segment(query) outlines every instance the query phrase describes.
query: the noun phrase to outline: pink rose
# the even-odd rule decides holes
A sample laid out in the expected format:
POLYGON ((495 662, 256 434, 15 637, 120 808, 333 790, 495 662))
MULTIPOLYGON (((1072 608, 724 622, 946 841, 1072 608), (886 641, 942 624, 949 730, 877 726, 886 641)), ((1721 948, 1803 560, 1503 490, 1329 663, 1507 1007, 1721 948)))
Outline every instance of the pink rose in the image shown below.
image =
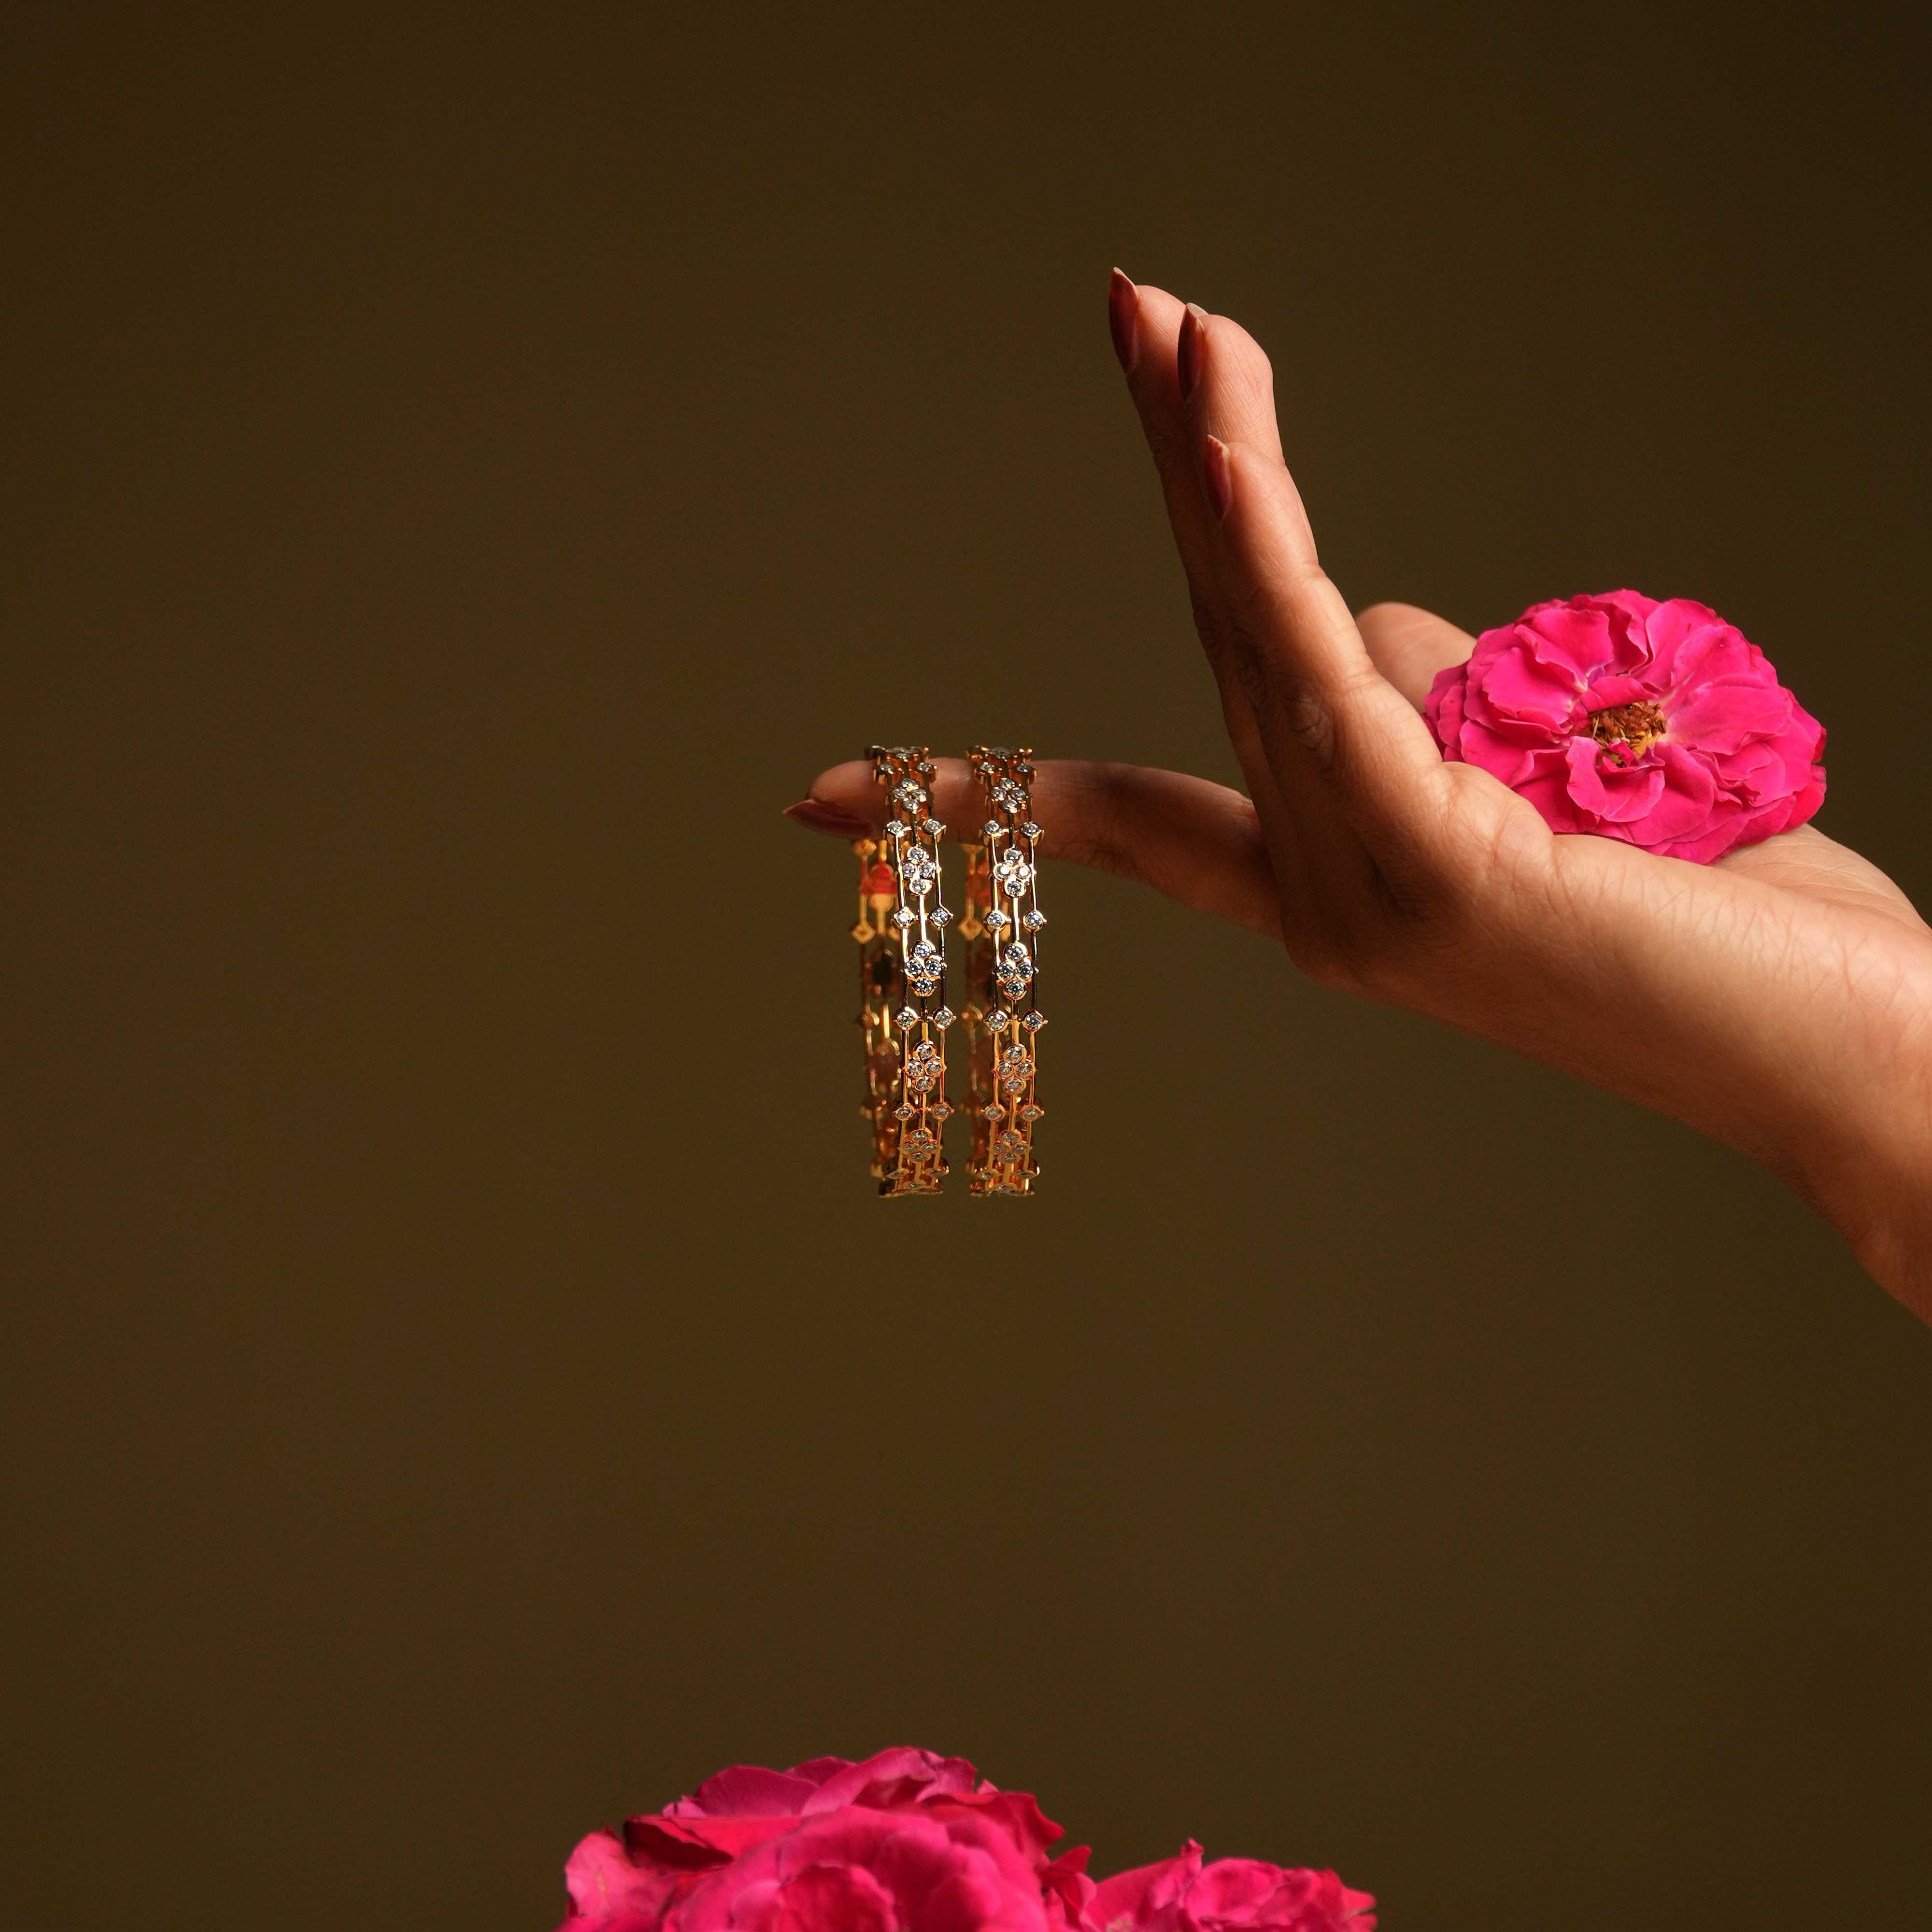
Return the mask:
POLYGON ((572 1909, 560 1932, 1070 1932, 1093 1892, 1083 1846, 1049 1862, 1045 1851, 1063 1834, 1028 1793, 1001 1792, 978 1778, 967 1761, 901 1748, 858 1764, 827 1757, 782 1772, 745 1766, 724 1770, 658 1814, 628 1820, 621 1834, 596 1832, 579 1844, 566 1870, 572 1909))
POLYGON ((1533 803, 1555 832, 1595 832, 1660 854, 1707 864, 1732 850, 1805 823, 1824 796, 1823 729, 1796 701, 1760 651, 1706 606, 1687 599, 1654 600, 1624 590, 1536 604, 1514 623, 1484 632, 1467 663, 1439 673, 1428 696, 1425 714, 1446 759, 1480 765, 1533 803))
POLYGON ((1288 1869, 1256 1860, 1228 1857, 1204 1864, 1199 1845, 1191 1841, 1172 1859, 1125 1872, 1100 1883, 1088 1908, 1086 1932, 1374 1932, 1373 1898, 1344 1886, 1333 1872, 1288 1869))
POLYGON ((657 1814, 629 1819, 621 1833, 594 1832, 578 1844, 566 1870, 572 1907, 560 1932, 1373 1932, 1372 1898, 1344 1888, 1332 1873, 1292 1870, 1245 1858, 1204 1864, 1192 1842, 1175 1858, 1124 1874, 1097 1886, 1085 1874, 1087 1847, 1046 1858, 1061 1832, 1028 1793, 998 1791, 964 1760, 902 1748, 856 1764, 826 1757, 782 1772, 742 1766, 724 1771, 657 1814))

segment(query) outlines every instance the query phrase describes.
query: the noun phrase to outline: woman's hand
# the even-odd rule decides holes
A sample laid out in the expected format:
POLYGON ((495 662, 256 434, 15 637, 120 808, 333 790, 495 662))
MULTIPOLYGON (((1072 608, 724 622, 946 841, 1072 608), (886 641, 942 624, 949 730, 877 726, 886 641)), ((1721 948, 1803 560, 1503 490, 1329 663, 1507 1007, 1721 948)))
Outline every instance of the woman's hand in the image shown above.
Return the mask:
MULTIPOLYGON (((1250 796, 1180 774, 1114 765, 1042 761, 1034 788, 1047 854, 1115 872, 1282 940, 1294 962, 1326 984, 1422 1012, 1576 1073, 1723 1138, 1782 1176, 1838 1226, 1875 1276, 1932 1321, 1932 932, 1877 869, 1808 826, 1700 866, 1594 836, 1552 836, 1534 808, 1474 765, 1444 763, 1418 712, 1434 674, 1469 655, 1472 638, 1422 610, 1383 604, 1354 616, 1319 568, 1311 531, 1279 443, 1268 358, 1238 325, 1117 277, 1111 301, 1114 340, 1156 463, 1204 645, 1250 796)), ((860 836, 887 816, 868 766, 854 763, 822 773, 796 818, 839 836, 860 836)), ((963 763, 943 760, 934 802, 942 819, 974 821, 974 798, 963 763)))

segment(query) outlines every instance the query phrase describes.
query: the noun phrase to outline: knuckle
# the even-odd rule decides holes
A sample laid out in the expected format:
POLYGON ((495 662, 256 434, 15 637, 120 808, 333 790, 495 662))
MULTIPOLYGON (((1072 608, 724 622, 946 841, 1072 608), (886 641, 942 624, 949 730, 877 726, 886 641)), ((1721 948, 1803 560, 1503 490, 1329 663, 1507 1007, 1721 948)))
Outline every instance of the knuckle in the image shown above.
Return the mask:
POLYGON ((1366 990, 1368 964, 1360 949, 1343 933, 1326 921, 1316 925, 1302 924, 1285 932, 1285 945, 1292 962, 1298 970, 1328 990, 1360 995, 1366 990))
POLYGON ((1304 675, 1292 674, 1277 680, 1274 709, 1282 727, 1293 744, 1322 770, 1330 770, 1334 766, 1336 749, 1334 720, 1325 695, 1314 681, 1304 675))
POLYGON ((1284 934, 1289 955, 1296 967, 1328 989, 1394 1004, 1404 1004, 1418 974, 1429 974, 1431 958, 1442 952, 1444 936, 1438 926, 1408 911, 1384 888, 1354 903, 1324 907, 1284 934))
POLYGON ((1247 703, 1257 716, 1262 715, 1268 680, 1265 655, 1253 628, 1239 612, 1231 614, 1222 626, 1226 660, 1247 703))
POLYGON ((1118 876, 1137 878, 1141 869, 1138 842, 1132 834, 1132 789, 1126 770, 1103 764, 1084 774, 1076 816, 1076 827, 1060 843, 1059 854, 1075 863, 1118 876))

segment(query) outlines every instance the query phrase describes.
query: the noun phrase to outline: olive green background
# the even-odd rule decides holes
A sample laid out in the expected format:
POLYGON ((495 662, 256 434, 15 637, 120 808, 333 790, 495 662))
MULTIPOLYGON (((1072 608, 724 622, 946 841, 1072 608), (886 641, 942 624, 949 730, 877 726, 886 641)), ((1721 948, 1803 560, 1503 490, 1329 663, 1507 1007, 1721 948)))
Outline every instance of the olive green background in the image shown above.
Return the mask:
POLYGON ((1109 266, 1243 318, 1274 356, 1286 437, 1332 572, 1354 601, 1408 598, 1478 628, 1546 595, 1624 584, 1707 598, 1744 626, 1832 731, 1826 826, 1932 903, 1926 808, 1927 42, 1882 18, 1654 8, 536 9, 16 10, 7 23, 4 687, 6 1922, 24 1928, 538 1928, 561 1916, 560 1863, 582 1831, 667 1800, 720 1765, 924 1742, 1031 1790, 1113 1869, 1179 1844, 1333 1866, 1381 1896, 1390 1932, 1920 1923, 1932 1895, 1932 1340, 1769 1178, 1682 1130, 1486 1046, 1300 983, 1274 950, 1124 885, 1057 867, 1044 1194, 1034 1205, 872 1198, 856 1100, 847 854, 780 819, 818 768, 876 737, 1005 740, 1232 775, 1150 468, 1106 342, 1109 266))

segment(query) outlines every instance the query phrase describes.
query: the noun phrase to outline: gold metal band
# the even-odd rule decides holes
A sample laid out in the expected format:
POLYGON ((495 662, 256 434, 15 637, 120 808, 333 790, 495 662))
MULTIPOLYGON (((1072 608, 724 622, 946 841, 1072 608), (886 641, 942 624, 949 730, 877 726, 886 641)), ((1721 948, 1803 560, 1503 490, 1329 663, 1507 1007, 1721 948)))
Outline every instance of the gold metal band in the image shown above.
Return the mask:
POLYGON ((1037 848, 1042 830, 1030 818, 1030 781, 1034 774, 1030 749, 976 746, 968 755, 972 772, 980 780, 986 814, 981 844, 967 845, 968 884, 960 933, 968 941, 968 1095, 973 1133, 968 1181, 973 1195, 1032 1195, 1039 1172, 1034 1157, 1034 1128, 1045 1112, 1037 1098, 1038 1034, 1047 1022, 1039 1006, 1040 932, 1048 922, 1039 906, 1037 848))
POLYGON ((860 870, 859 919, 852 932, 860 947, 860 1024, 865 1051, 866 1097, 862 1107, 874 1133, 872 1172, 884 1196, 938 1192, 946 1171, 941 1144, 943 1124, 952 1110, 946 1097, 945 1034, 956 1018, 946 1003, 944 928, 952 916, 941 898, 939 842, 945 829, 930 813, 930 784, 936 770, 926 747, 893 748, 868 747, 876 779, 889 792, 894 812, 880 839, 855 842, 860 870))

